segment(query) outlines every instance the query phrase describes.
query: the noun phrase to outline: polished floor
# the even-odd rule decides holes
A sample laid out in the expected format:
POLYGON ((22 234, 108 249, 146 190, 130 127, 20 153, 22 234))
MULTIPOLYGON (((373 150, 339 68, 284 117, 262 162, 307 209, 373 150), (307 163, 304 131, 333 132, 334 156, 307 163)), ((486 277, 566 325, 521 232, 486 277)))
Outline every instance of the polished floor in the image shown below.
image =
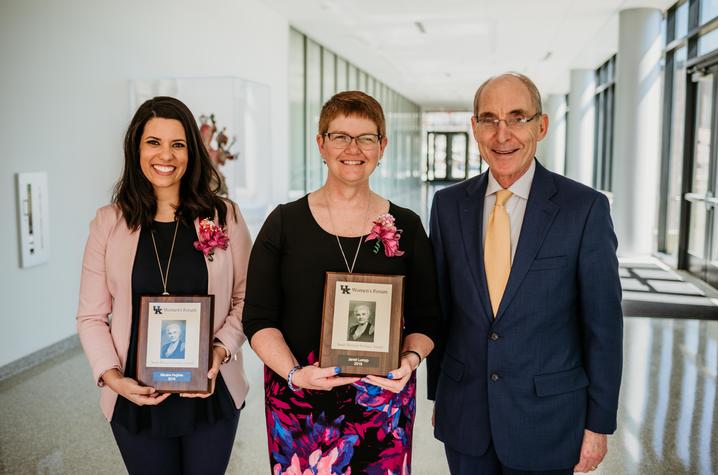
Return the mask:
MULTIPOLYGON (((609 454, 595 474, 718 474, 718 418, 716 389, 718 374, 718 320, 649 318, 627 315, 625 319, 625 361, 617 432, 609 438, 609 454)), ((126 473, 108 426, 98 410, 98 389, 92 383, 89 369, 83 354, 77 348, 23 373, 0 382, 0 473, 17 474, 117 474, 126 473)), ((262 364, 246 346, 244 353, 252 389, 241 417, 228 474, 269 474, 262 397, 262 364)), ((430 421, 431 407, 426 398, 424 366, 419 369, 419 385, 412 474, 448 474, 442 446, 433 437, 430 421)), ((425 196, 408 196, 408 202, 396 199, 399 204, 426 203, 425 196)))

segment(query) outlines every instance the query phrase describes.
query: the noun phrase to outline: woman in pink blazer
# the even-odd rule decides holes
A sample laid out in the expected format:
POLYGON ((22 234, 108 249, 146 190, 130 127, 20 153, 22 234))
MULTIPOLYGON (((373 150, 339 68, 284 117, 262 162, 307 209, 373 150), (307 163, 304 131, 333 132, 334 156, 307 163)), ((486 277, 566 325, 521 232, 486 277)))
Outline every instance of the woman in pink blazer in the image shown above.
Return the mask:
POLYGON ((96 382, 101 388, 101 408, 110 425, 129 473, 204 473, 225 473, 248 386, 243 368, 241 346, 245 340, 241 319, 244 300, 247 263, 251 245, 249 233, 236 204, 216 196, 215 191, 219 178, 202 143, 193 115, 183 103, 171 97, 156 97, 141 105, 131 122, 125 137, 123 174, 116 186, 112 204, 99 209, 92 223, 84 255, 77 322, 78 333, 96 382), (138 341, 139 299, 142 294, 160 294, 165 290, 173 295, 210 294, 215 295, 213 363, 208 375, 212 382, 212 392, 203 395, 158 393, 153 388, 140 385, 135 379, 138 341), (200 221, 206 218, 222 228, 229 239, 226 248, 219 246, 208 252, 197 250, 193 244, 198 240, 200 221))

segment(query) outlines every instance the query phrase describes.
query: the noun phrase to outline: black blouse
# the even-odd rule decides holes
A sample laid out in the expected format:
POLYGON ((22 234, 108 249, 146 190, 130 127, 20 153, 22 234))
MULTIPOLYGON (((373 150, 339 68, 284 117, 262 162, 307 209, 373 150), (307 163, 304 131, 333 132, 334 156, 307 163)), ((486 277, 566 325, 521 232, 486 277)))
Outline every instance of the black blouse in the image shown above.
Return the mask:
MULTIPOLYGON (((268 217, 258 235, 250 255, 243 319, 244 331, 250 341, 255 332, 265 328, 276 328, 281 331, 291 351, 301 364, 306 365, 311 352, 314 360, 318 359, 320 340, 325 271, 348 272, 335 236, 323 230, 311 214, 307 196, 296 201, 278 206, 268 217)), ((439 311, 434 263, 429 240, 418 216, 410 210, 391 203, 389 211, 395 218, 396 228, 403 229, 399 248, 406 253, 402 256, 385 257, 383 248, 376 254, 372 253, 376 241, 362 242, 354 272, 405 275, 404 322, 404 334, 421 333, 434 340, 437 332, 439 311)), ((350 265, 360 239, 339 237, 350 265)))
MULTIPOLYGON (((157 436, 171 437, 185 435, 193 432, 198 422, 213 422, 234 417, 237 410, 220 373, 217 377, 214 394, 207 398, 182 398, 175 393, 157 406, 139 406, 119 395, 115 406, 112 421, 135 433, 146 430, 157 436)), ((153 245, 149 226, 141 229, 132 272, 132 329, 124 376, 136 378, 140 297, 145 294, 158 295, 163 292, 162 280, 153 245)), ((208 294, 208 273, 203 254, 194 248, 192 243, 198 239, 195 228, 180 222, 168 277, 167 289, 170 294, 177 295, 208 294)), ((154 222, 155 239, 163 273, 165 272, 175 229, 175 223, 154 222)))

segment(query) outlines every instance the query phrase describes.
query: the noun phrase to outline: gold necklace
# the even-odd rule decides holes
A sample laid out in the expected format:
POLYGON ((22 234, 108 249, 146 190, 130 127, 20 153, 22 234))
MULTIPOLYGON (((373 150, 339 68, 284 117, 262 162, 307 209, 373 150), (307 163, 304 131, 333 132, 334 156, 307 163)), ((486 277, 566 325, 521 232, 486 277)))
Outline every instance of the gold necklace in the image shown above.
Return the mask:
MULTIPOLYGON (((348 261, 339 237, 336 233, 336 227, 333 221, 331 210, 325 188, 323 191, 323 195, 329 218, 332 229, 332 233, 335 237, 337 242, 347 269, 349 273, 353 273, 364 235, 359 235, 357 247, 352 263, 351 267, 349 266, 348 261)), ((362 227, 368 219, 371 199, 371 193, 370 195, 367 204, 364 221, 362 223, 362 227)))
POLYGON ((160 259, 157 248, 154 233, 154 229, 151 229, 151 234, 153 245, 154 250, 162 280, 163 287, 163 291, 162 295, 170 295, 167 291, 167 284, 170 266, 175 244, 178 229, 179 221, 176 217, 175 221, 176 225, 175 228, 169 256, 168 261, 165 272, 163 272, 161 265, 160 259))

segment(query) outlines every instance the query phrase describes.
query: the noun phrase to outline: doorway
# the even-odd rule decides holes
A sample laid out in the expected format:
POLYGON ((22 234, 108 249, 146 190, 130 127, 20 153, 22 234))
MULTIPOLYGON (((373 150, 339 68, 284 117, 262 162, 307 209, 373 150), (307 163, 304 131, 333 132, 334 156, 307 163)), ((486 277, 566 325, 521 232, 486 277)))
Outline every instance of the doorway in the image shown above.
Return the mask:
POLYGON ((468 177, 469 167, 469 137, 467 132, 445 132, 431 131, 427 133, 427 160, 426 164, 427 174, 428 181, 462 181, 468 177))
POLYGON ((718 64, 707 69, 693 73, 691 77, 695 87, 695 113, 691 177, 688 191, 684 196, 688 204, 688 220, 686 258, 687 270, 714 287, 718 286, 718 149, 718 126, 716 102, 718 101, 718 64))

